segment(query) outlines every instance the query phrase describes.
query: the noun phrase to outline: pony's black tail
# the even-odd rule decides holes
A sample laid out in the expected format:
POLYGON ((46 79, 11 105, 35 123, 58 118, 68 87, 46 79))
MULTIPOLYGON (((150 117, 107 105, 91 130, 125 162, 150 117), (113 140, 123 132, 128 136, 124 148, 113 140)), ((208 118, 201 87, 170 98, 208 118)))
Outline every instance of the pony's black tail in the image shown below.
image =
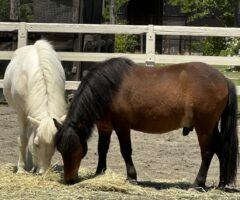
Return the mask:
POLYGON ((223 113, 221 117, 221 131, 222 141, 221 139, 222 147, 222 167, 223 167, 222 171, 222 175, 224 180, 224 184, 227 185, 235 182, 236 180, 238 163, 239 159, 238 141, 237 122, 237 97, 235 85, 229 80, 228 81, 228 102, 223 113))

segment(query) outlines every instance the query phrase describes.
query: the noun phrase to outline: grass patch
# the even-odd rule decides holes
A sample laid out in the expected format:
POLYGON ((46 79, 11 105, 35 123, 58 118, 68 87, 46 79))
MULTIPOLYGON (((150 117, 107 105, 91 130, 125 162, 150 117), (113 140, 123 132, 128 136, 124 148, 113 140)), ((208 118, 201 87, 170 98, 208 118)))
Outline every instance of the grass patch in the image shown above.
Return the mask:
POLYGON ((215 66, 216 70, 217 69, 227 77, 231 79, 238 85, 240 85, 240 71, 231 71, 229 67, 227 66, 215 66))
MULTIPOLYGON (((230 72, 229 67, 225 66, 215 66, 215 68, 219 70, 222 73, 228 78, 232 80, 235 84, 236 86, 240 86, 240 72, 238 71, 231 71, 230 72)), ((238 96, 238 105, 240 105, 239 103, 240 103, 240 96, 238 96)), ((238 114, 240 117, 240 106, 238 108, 238 114)))
POLYGON ((228 199, 236 199, 240 197, 238 193, 228 193, 217 190, 213 188, 207 192, 203 190, 199 191, 189 188, 190 183, 185 180, 153 180, 147 181, 141 180, 134 184, 130 183, 123 177, 116 174, 111 171, 107 171, 105 175, 94 177, 93 172, 88 169, 82 169, 78 172, 81 177, 81 181, 73 185, 65 185, 62 181, 61 175, 62 171, 62 166, 56 166, 47 171, 45 175, 41 176, 30 174, 15 174, 16 168, 13 164, 0 164, 0 199, 8 200, 17 199, 26 199, 24 200, 33 199, 37 200, 50 199, 125 199, 164 199, 162 200, 171 199, 228 199))

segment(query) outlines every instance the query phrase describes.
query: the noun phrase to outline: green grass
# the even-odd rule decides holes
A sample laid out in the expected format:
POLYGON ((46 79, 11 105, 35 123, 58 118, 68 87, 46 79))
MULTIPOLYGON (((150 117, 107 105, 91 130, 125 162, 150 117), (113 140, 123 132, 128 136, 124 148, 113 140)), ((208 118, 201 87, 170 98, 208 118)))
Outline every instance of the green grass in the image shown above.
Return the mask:
MULTIPOLYGON (((235 84, 236 86, 240 86, 240 71, 233 71, 229 70, 229 67, 227 66, 215 66, 216 68, 217 69, 222 73, 228 78, 232 80, 235 84)), ((240 100, 240 96, 238 96, 238 105, 240 105, 240 100)), ((240 106, 238 108, 238 116, 240 113, 240 106)))
POLYGON ((227 77, 231 79, 233 79, 234 82, 238 85, 240 85, 240 71, 233 71, 229 70, 229 67, 227 66, 215 66, 216 70, 217 69, 227 77))

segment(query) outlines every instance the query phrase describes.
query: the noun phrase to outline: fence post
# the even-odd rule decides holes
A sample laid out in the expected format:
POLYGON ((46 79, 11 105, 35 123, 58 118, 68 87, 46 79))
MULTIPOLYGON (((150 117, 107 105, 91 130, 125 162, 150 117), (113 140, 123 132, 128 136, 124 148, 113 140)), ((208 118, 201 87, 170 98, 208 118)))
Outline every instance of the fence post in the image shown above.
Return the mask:
POLYGON ((148 27, 148 31, 146 35, 146 66, 154 66, 155 64, 155 36, 154 27, 153 25, 149 25, 148 27))
POLYGON ((27 45, 28 36, 26 27, 26 23, 25 22, 21 22, 20 24, 19 22, 18 37, 18 48, 22 47, 27 45))

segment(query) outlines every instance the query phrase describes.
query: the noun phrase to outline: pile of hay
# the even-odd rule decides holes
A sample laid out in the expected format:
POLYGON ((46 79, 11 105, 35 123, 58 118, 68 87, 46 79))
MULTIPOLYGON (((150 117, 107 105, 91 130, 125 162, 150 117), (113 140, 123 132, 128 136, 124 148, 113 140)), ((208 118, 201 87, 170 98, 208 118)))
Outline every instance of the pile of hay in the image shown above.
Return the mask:
POLYGON ((0 164, 0 200, 17 199, 25 199, 23 200, 33 199, 37 200, 52 199, 115 199, 182 199, 240 199, 240 193, 232 193, 232 194, 213 189, 207 192, 200 192, 189 188, 190 183, 182 180, 171 181, 161 180, 154 180, 148 181, 140 180, 137 184, 132 184, 126 181, 125 177, 120 176, 113 172, 108 170, 105 175, 94 177, 94 172, 87 169, 82 169, 78 172, 81 177, 81 181, 73 185, 64 185, 62 177, 62 167, 56 166, 52 167, 46 174, 42 176, 30 174, 15 174, 16 166, 9 164, 0 164))

